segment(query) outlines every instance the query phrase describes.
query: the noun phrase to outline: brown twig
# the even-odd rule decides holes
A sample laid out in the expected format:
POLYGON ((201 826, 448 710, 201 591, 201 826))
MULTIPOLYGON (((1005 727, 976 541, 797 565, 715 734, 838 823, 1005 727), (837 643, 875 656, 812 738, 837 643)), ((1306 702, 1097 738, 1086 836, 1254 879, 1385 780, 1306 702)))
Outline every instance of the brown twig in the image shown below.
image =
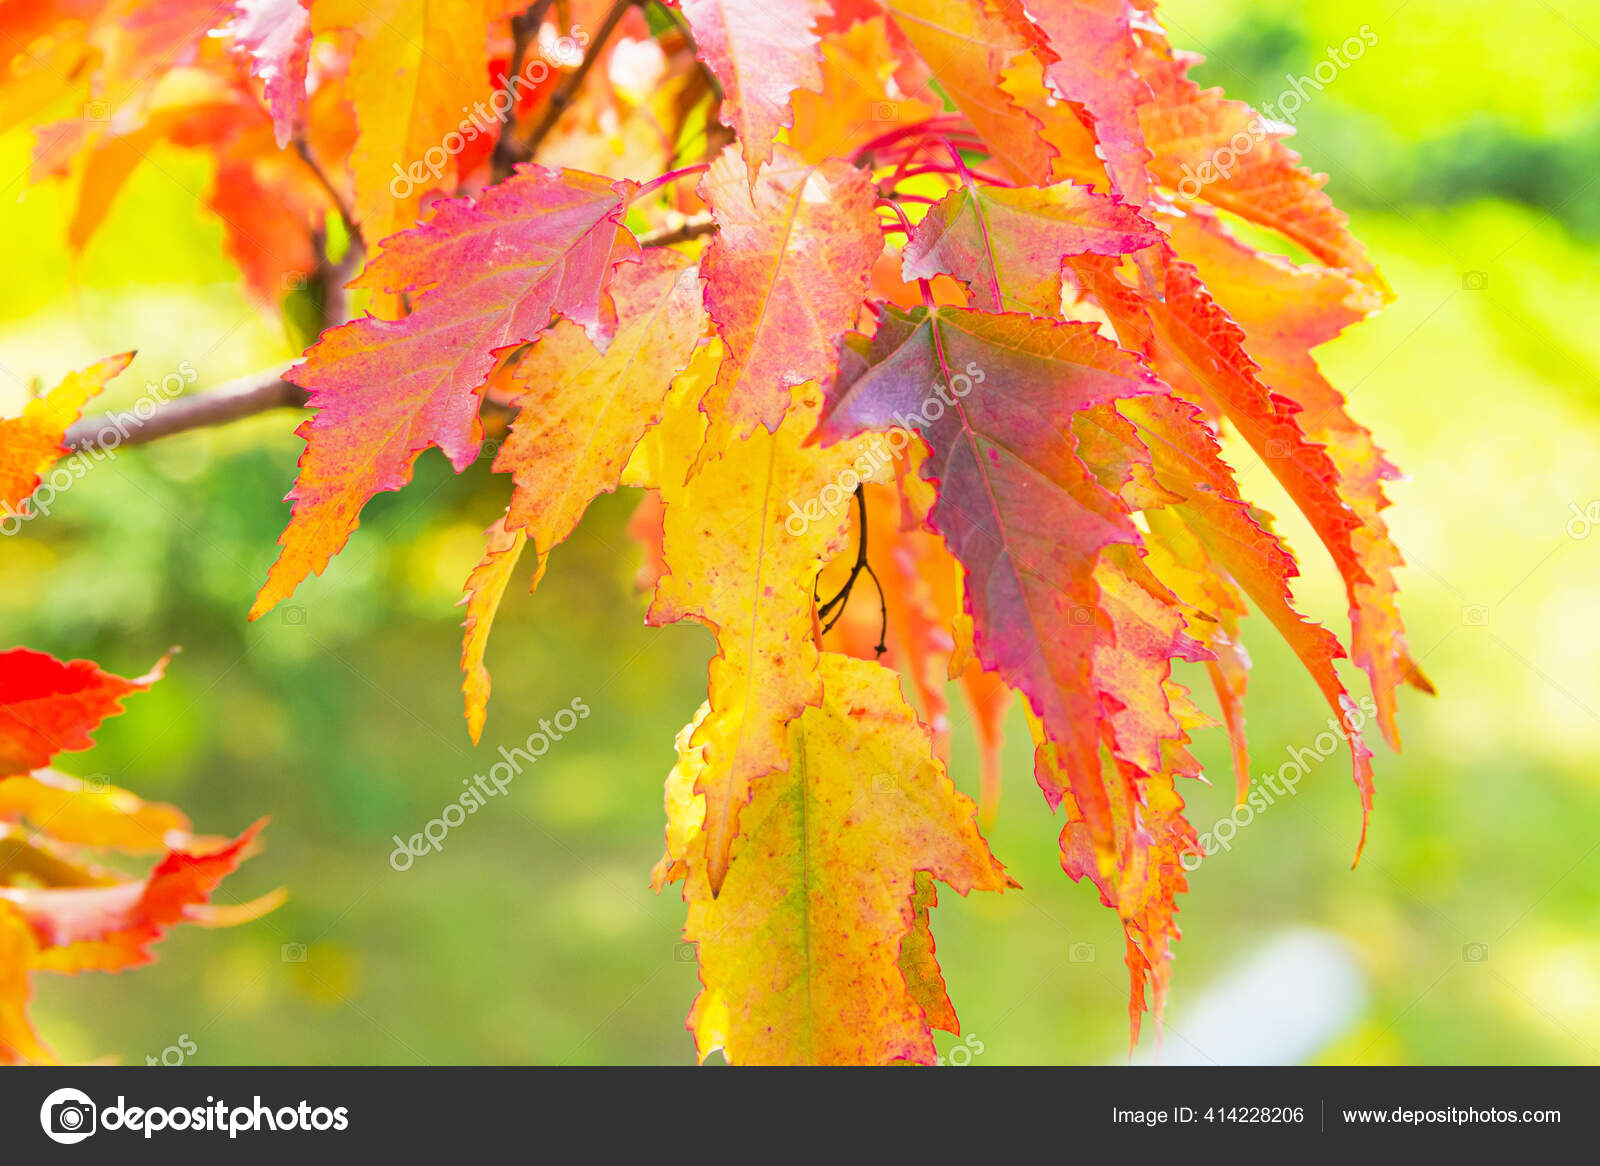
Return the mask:
MULTIPOLYGON (((283 379, 279 371, 275 370, 237 379, 207 393, 180 398, 141 420, 131 411, 105 413, 97 418, 85 418, 68 429, 62 443, 75 453, 145 444, 180 433, 218 426, 281 408, 304 408, 309 398, 306 389, 283 379)), ((486 398, 482 406, 483 413, 511 415, 512 407, 486 398)))
POLYGON ((492 181, 497 182, 508 176, 517 160, 516 125, 516 80, 523 70, 529 43, 537 36, 553 0, 535 0, 523 13, 512 18, 513 53, 504 76, 509 99, 505 112, 501 115, 501 128, 492 156, 492 181))
POLYGON ((303 137, 296 137, 294 143, 297 154, 319 182, 343 221, 352 246, 362 246, 362 237, 351 208, 346 202, 343 196, 333 184, 325 171, 310 151, 308 144, 303 137))
POLYGON ((718 226, 710 215, 703 215, 687 219, 678 226, 644 233, 637 236, 637 242, 643 248, 661 247, 691 240, 715 232, 718 226))
POLYGON ((525 142, 520 144, 517 161, 532 160, 543 140, 554 127, 583 83, 588 73, 598 59, 601 51, 623 17, 637 0, 616 0, 585 51, 584 56, 576 68, 548 98, 541 116, 525 142))
POLYGON ((303 406, 307 398, 305 389, 284 380, 276 370, 235 380, 205 394, 182 398, 141 420, 133 412, 109 413, 97 418, 84 418, 69 428, 62 443, 75 452, 143 444, 187 430, 218 425, 278 408, 303 406))

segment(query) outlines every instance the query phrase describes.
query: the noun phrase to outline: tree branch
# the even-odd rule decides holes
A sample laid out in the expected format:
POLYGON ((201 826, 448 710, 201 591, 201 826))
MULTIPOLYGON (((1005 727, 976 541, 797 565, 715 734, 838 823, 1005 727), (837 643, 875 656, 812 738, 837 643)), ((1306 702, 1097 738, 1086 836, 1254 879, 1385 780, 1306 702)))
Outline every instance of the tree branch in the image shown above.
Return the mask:
MULTIPOLYGON (((74 453, 144 444, 181 432, 216 426, 279 408, 303 408, 307 402, 306 389, 284 380, 276 368, 232 381, 207 393, 179 398, 142 420, 129 410, 81 420, 68 429, 63 442, 74 453)), ((645 248, 668 246, 708 235, 717 229, 717 224, 708 214, 687 219, 679 225, 638 235, 638 243, 645 248)), ((493 412, 501 407, 486 399, 482 409, 493 412)))
MULTIPOLYGON (((272 370, 233 380, 208 393, 180 398, 141 420, 133 411, 114 412, 80 420, 68 429, 62 443, 74 453, 145 444, 183 432, 218 426, 280 408, 304 408, 308 402, 307 390, 284 379, 278 371, 272 370)), ((483 414, 510 416, 516 411, 512 406, 484 397, 479 408, 483 414)))
POLYGON ((75 453, 143 444, 180 432, 218 425, 278 408, 301 407, 307 402, 306 390, 282 379, 277 370, 237 379, 205 394, 181 398, 142 420, 129 411, 82 419, 67 430, 63 444, 75 453))

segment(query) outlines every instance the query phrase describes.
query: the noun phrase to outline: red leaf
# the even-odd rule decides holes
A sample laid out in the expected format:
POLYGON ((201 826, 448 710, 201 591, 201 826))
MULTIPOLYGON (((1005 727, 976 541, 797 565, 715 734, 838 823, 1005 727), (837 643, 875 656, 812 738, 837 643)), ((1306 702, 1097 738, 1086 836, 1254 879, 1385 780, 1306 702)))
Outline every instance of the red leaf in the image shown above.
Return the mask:
POLYGON ((719 119, 734 130, 743 146, 752 184, 761 165, 772 157, 773 145, 780 130, 794 125, 790 98, 795 88, 820 89, 822 54, 814 27, 827 8, 820 0, 793 0, 787 3, 751 3, 746 0, 682 0, 679 6, 692 31, 698 53, 724 90, 719 119))
MULTIPOLYGON (((1070 428, 1074 413, 1110 401, 1159 391, 1159 382, 1131 355, 1097 334, 1094 325, 951 309, 886 310, 873 339, 851 334, 841 358, 841 370, 816 436, 827 443, 856 433, 911 422, 931 448, 922 476, 939 485, 939 499, 928 517, 967 572, 966 604, 974 622, 974 644, 980 661, 1025 695, 1061 752, 1060 759, 1070 787, 1098 800, 1101 705, 1091 676, 1100 592, 1093 575, 1102 549, 1140 539, 1123 502, 1096 482, 1077 454, 1070 428)), ((1042 767, 1037 773, 1052 805, 1065 793, 1042 767)))
POLYGON ((0 896, 16 906, 32 926, 41 948, 35 965, 42 970, 72 973, 85 970, 116 971, 154 961, 150 948, 171 927, 185 921, 203 922, 207 916, 200 909, 223 878, 236 868, 265 824, 264 818, 222 847, 210 850, 171 850, 144 880, 103 887, 0 889, 0 896))
POLYGON ((122 712, 121 697, 145 689, 161 677, 167 659, 163 658, 147 675, 131 681, 102 671, 88 660, 60 661, 46 654, 19 647, 0 654, 0 775, 18 774, 46 766, 58 752, 88 749, 93 743, 89 734, 107 717, 122 712))
POLYGON ((523 167, 513 178, 488 190, 479 202, 464 199, 441 202, 428 223, 388 238, 353 286, 412 298, 412 313, 395 321, 366 316, 327 332, 286 377, 310 390, 310 405, 319 411, 297 431, 307 442, 294 490, 291 520, 278 541, 283 549, 249 614, 256 619, 289 595, 308 574, 319 574, 356 528, 360 510, 374 494, 406 485, 418 453, 437 445, 459 472, 477 457, 482 435, 477 413, 482 389, 501 353, 542 333, 556 311, 604 337, 613 319, 604 287, 614 262, 637 248, 619 222, 633 185, 581 173, 523 167))

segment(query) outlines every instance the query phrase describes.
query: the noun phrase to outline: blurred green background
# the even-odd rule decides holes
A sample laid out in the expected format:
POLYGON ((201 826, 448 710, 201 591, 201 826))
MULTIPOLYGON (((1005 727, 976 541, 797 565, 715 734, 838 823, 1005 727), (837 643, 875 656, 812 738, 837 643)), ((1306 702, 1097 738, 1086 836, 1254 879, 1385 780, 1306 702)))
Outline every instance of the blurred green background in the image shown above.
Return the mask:
MULTIPOLYGON (((285 412, 123 454, 58 499, 53 516, 0 543, 2 639, 135 674, 179 643, 168 677, 65 766, 186 807, 203 831, 233 831, 269 812, 268 848, 224 888, 236 900, 287 884, 293 898, 268 919, 230 931, 179 930, 154 966, 118 976, 36 977, 36 1024, 64 1058, 142 1061, 187 1038, 201 1063, 689 1063, 694 1051, 682 1023, 698 984, 678 945, 682 901, 648 890, 674 733, 699 705, 711 640, 697 628, 646 630, 632 579, 640 555, 623 531, 633 495, 603 499, 557 556, 537 597, 512 589, 490 642, 495 686, 483 748, 470 748, 460 713, 456 597, 507 492, 483 460, 459 478, 430 453, 409 490, 374 499, 348 549, 284 609, 251 626, 243 617, 273 555, 300 444, 285 412), (390 869, 391 835, 418 831, 475 772, 576 696, 595 711, 558 747, 405 874, 390 869)), ((1330 1063, 1600 1062, 1600 528, 1600 283, 1600 3, 1417 0, 1177 0, 1162 7, 1176 44, 1207 55, 1200 78, 1261 104, 1367 24, 1378 43, 1300 111, 1298 145, 1384 267, 1399 301, 1321 353, 1325 368, 1410 479, 1391 488, 1411 644, 1441 695, 1402 697, 1403 755, 1378 748, 1378 802, 1364 862, 1350 871, 1360 813, 1342 756, 1327 763, 1190 878, 1164 1045, 1170 1057, 1226 1057, 1227 1035, 1308 1024, 1320 1033, 1299 1055, 1330 1063), (1210 1048, 1193 1050, 1183 1034, 1271 943, 1307 927, 1336 938, 1352 978, 1328 1000, 1304 967, 1272 965, 1290 1000, 1234 1009, 1210 1048)), ((141 349, 104 403, 122 405, 187 360, 202 390, 292 357, 277 321, 246 302, 222 253, 220 227, 197 202, 207 174, 197 157, 167 148, 141 169, 75 273, 67 265, 59 194, 13 181, 1 216, 12 276, 0 288, 0 405, 12 413, 34 375, 49 380, 113 351, 141 349)), ((1005 796, 992 844, 1025 891, 941 902, 934 924, 952 996, 984 1064, 1118 1061, 1126 1054, 1126 978, 1116 918, 1057 867, 1054 822, 1032 786, 1025 727, 1012 711, 1005 796)), ((1258 774, 1322 731, 1325 713, 1309 680, 1263 622, 1246 636, 1257 664, 1247 712, 1258 774)), ((1348 628, 1333 568, 1267 474, 1242 457, 1244 484, 1306 553, 1302 608, 1343 632, 1348 628)), ((1201 831, 1232 809, 1225 740, 1212 729, 1197 744, 1217 785, 1184 790, 1201 831)), ((956 725, 955 780, 975 793, 975 751, 967 725, 956 725)), ((25 171, 26 138, 0 139, 4 174, 25 171)))

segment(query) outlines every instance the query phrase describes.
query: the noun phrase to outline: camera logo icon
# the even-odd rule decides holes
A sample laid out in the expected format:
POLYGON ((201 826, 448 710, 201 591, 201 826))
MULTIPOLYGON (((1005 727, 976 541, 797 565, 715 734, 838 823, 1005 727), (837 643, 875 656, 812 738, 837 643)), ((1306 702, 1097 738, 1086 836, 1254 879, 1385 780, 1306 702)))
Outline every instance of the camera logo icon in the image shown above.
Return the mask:
POLYGON ((1489 945, 1481 942, 1471 942, 1463 945, 1462 952, 1463 961, 1470 963, 1482 963, 1487 961, 1489 956, 1489 945))
POLYGON ((63 1088, 54 1091, 45 1098, 40 1111, 41 1126, 48 1137, 60 1144, 74 1144, 82 1141, 95 1133, 97 1125, 97 1106, 85 1093, 73 1088, 63 1088))

